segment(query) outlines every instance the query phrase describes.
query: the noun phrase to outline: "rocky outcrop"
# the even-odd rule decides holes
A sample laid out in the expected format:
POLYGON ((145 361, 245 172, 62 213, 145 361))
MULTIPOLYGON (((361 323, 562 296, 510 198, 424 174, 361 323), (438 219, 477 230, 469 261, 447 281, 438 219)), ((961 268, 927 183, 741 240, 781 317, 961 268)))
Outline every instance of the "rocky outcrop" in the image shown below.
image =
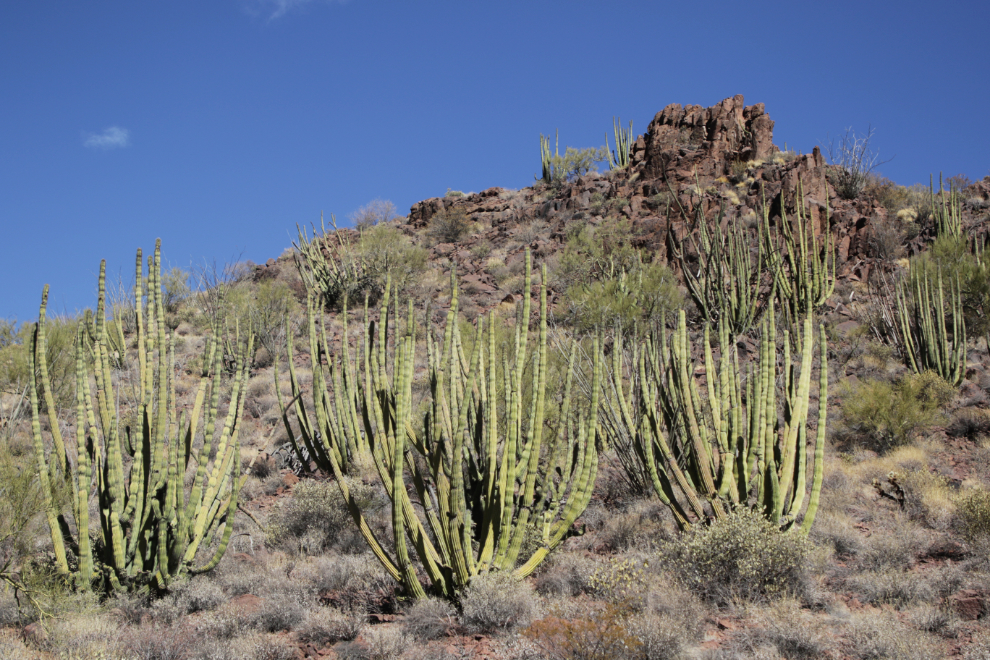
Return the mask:
POLYGON ((731 163, 767 159, 777 150, 772 141, 773 122, 766 113, 763 103, 745 107, 742 95, 737 95, 709 108, 693 105, 671 104, 655 116, 641 142, 636 145, 634 166, 640 158, 646 175, 653 178, 674 178, 681 182, 690 182, 695 176, 711 179, 731 174, 731 163))

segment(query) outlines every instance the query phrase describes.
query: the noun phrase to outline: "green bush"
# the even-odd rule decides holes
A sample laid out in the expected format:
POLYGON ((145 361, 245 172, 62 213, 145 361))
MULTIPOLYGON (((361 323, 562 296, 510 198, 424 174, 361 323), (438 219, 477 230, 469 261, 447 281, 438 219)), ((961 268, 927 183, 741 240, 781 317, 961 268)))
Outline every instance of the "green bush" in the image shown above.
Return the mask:
POLYGON ((416 245, 396 227, 387 225, 377 225, 363 232, 356 246, 357 257, 361 262, 366 275, 377 286, 383 290, 387 276, 391 276, 393 284, 403 290, 419 275, 427 268, 428 251, 416 245))
MULTIPOLYGON (((54 398, 57 408, 66 408, 75 405, 75 343, 78 325, 82 316, 60 316, 48 314, 46 325, 46 356, 49 374, 54 392, 54 398)), ((29 382, 28 353, 30 335, 34 326, 23 322, 18 328, 13 321, 3 320, 0 326, 0 392, 21 395, 29 382)))
POLYGON ((848 438, 876 451, 885 451, 907 443, 914 433, 921 432, 936 422, 943 406, 949 402, 954 395, 955 389, 931 370, 921 374, 906 374, 893 383, 881 380, 859 382, 851 386, 843 386, 841 411, 842 433, 848 438))
POLYGON ((619 327, 624 334, 630 332, 635 324, 650 324, 663 319, 667 313, 681 306, 684 299, 678 288, 675 276, 665 264, 656 263, 652 264, 638 264, 630 273, 622 272, 618 276, 569 287, 564 298, 568 317, 572 324, 581 331, 588 331, 598 327, 619 327))
POLYGON ((747 601, 766 601, 800 591, 805 577, 804 560, 810 549, 809 543, 800 535, 780 532, 777 525, 769 521, 758 511, 742 508, 708 526, 694 525, 680 538, 664 545, 662 551, 672 572, 686 587, 706 600, 722 605, 741 599, 747 601))
POLYGON ((427 234, 438 243, 456 243, 466 236, 470 229, 470 221, 464 210, 460 208, 452 208, 443 210, 431 218, 427 234))
POLYGON ((956 526, 969 541, 990 537, 990 493, 981 489, 974 489, 961 496, 956 503, 956 526))

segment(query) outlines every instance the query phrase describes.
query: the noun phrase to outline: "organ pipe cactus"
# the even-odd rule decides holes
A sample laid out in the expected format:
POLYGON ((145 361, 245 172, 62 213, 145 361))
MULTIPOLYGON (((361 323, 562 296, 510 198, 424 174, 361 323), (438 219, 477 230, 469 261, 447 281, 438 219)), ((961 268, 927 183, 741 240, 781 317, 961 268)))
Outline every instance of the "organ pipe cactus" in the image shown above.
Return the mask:
POLYGON ((610 150, 607 133, 605 149, 608 159, 610 170, 627 168, 631 161, 631 157, 633 138, 632 121, 630 121, 628 130, 621 128, 620 121, 614 118, 613 121, 613 126, 616 148, 614 151, 610 150))
POLYGON ((726 232, 722 228, 723 215, 721 211, 713 227, 709 229, 702 205, 698 205, 695 224, 698 232, 698 240, 691 239, 699 256, 697 265, 689 264, 685 257, 685 252, 677 240, 670 241, 674 255, 679 261, 688 291, 705 321, 715 323, 724 320, 734 335, 744 334, 757 322, 765 310, 768 300, 774 296, 772 282, 768 282, 767 261, 761 240, 757 242, 757 251, 754 259, 745 230, 732 220, 726 232))
POLYGON ((240 484, 238 433, 253 337, 242 340, 225 419, 219 417, 222 364, 216 341, 209 341, 192 410, 176 419, 175 361, 172 337, 166 336, 160 274, 160 240, 148 261, 147 292, 143 291, 142 252, 137 252, 135 279, 137 379, 132 417, 121 417, 119 397, 124 394, 111 372, 110 340, 105 315, 105 262, 101 263, 97 312, 79 327, 76 345, 75 441, 63 451, 53 405, 48 405, 49 426, 55 460, 48 465, 41 426, 39 392, 47 399, 52 389, 46 378, 44 344, 47 285, 30 349, 32 430, 38 470, 58 571, 70 577, 78 589, 129 590, 164 589, 177 575, 207 571, 215 567, 224 554, 231 535, 240 484), (56 486, 59 479, 71 484, 71 523, 57 503, 56 486), (198 551, 208 549, 208 559, 197 565, 198 551), (95 504, 96 518, 90 518, 91 503, 95 504))
MULTIPOLYGON (((345 329, 339 354, 331 355, 326 332, 311 296, 309 307, 310 363, 313 386, 312 414, 303 405, 294 405, 301 438, 319 465, 333 474, 348 508, 363 537, 386 570, 414 598, 426 593, 411 559, 411 544, 435 593, 453 599, 477 574, 494 570, 511 571, 516 578, 527 577, 566 536, 589 502, 597 469, 597 403, 602 369, 596 341, 593 368, 594 391, 589 412, 572 397, 577 359, 577 345, 572 346, 561 402, 560 425, 545 439, 545 410, 557 398, 547 392, 547 301, 545 268, 540 288, 540 323, 532 358, 528 325, 532 303, 527 295, 510 346, 497 347, 495 314, 479 318, 470 345, 458 330, 458 289, 455 275, 451 274, 451 301, 442 338, 435 338, 429 329, 425 339, 429 397, 418 412, 412 395, 418 341, 412 305, 400 332, 398 307, 389 295, 383 299, 377 324, 366 314, 359 350, 351 358, 345 329), (365 452, 392 502, 393 537, 389 545, 375 534, 349 489, 347 472, 355 456, 365 452), (525 539, 535 534, 536 548, 522 555, 525 539), (392 349, 388 349, 391 324, 392 349)), ((290 378, 295 403, 303 392, 292 367, 290 378)), ((531 291, 531 266, 527 252, 524 291, 531 291)))
POLYGON ((943 183, 943 179, 940 172, 940 189, 937 202, 933 187, 933 177, 930 177, 930 196, 932 220, 937 237, 947 236, 957 238, 962 236, 961 206, 960 195, 955 191, 945 191, 943 183))
POLYGON ((778 300, 792 319, 794 331, 800 336, 798 321, 815 312, 826 302, 833 292, 835 283, 835 246, 830 234, 828 208, 826 202, 826 219, 820 242, 811 216, 805 214, 803 188, 799 179, 796 198, 796 218, 789 220, 784 209, 782 194, 780 229, 775 238, 771 228, 769 206, 764 199, 762 230, 769 269, 773 276, 778 300))
POLYGON ((932 370, 952 385, 960 385, 966 370, 966 331, 963 311, 961 287, 957 278, 950 279, 947 296, 941 271, 919 265, 911 271, 909 276, 898 281, 896 288, 896 300, 900 345, 908 366, 917 373, 932 370))
POLYGON ((816 516, 822 483, 827 409, 827 368, 824 326, 819 327, 818 427, 809 425, 812 374, 814 365, 814 334, 810 317, 805 319, 799 364, 792 363, 788 337, 783 342, 782 370, 778 368, 777 336, 772 308, 762 323, 759 355, 748 368, 742 368, 726 322, 718 324, 719 360, 714 359, 709 340, 710 325, 706 323, 702 345, 705 379, 699 384, 683 311, 669 344, 664 336, 646 339, 634 347, 627 363, 618 335, 612 354, 612 379, 604 402, 618 414, 602 416, 607 436, 631 441, 660 500, 669 507, 681 528, 724 515, 737 505, 756 509, 783 529, 794 528, 803 510, 800 533, 807 534, 816 516), (815 433, 813 456, 809 456, 808 435, 815 433), (810 488, 808 482, 808 463, 813 467, 810 488))
POLYGON ((556 135, 555 152, 551 155, 549 136, 540 135, 542 174, 538 179, 549 185, 563 179, 565 175, 561 168, 561 158, 559 154, 559 130, 556 135))

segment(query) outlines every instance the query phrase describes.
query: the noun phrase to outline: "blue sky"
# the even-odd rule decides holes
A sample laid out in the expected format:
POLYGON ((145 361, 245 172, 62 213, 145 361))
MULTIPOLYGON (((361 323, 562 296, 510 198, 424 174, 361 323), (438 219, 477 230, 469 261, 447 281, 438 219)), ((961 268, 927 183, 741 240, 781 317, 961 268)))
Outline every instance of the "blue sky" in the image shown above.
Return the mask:
POLYGON ((403 214, 415 201, 457 190, 528 186, 539 168, 538 135, 559 129, 561 146, 600 146, 614 116, 633 121, 638 134, 667 103, 711 105, 740 92, 748 103, 763 102, 776 123, 775 143, 806 152, 850 126, 863 133, 872 124, 885 175, 904 185, 927 180, 932 171, 983 178, 990 167, 990 60, 986 48, 987 2, 846 2, 672 3, 637 1, 516 1, 486 2, 358 0, 97 0, 89 2, 34 0, 0 4, 0 318, 35 319, 43 283, 51 283, 53 308, 69 313, 95 304, 96 273, 102 257, 112 274, 132 275, 134 249, 162 238, 167 263, 178 266, 243 259, 262 262, 289 247, 296 223, 318 222, 321 209, 342 219, 375 198, 390 199, 403 214))

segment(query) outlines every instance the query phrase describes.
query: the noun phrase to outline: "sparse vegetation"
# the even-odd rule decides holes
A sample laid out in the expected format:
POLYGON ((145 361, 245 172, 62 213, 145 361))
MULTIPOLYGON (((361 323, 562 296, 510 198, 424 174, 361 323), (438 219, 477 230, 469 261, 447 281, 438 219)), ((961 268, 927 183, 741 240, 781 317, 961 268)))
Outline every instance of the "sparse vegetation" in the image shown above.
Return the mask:
MULTIPOLYGON (((903 186, 869 173, 855 203, 809 195, 799 218, 790 213, 799 192, 780 188, 807 174, 811 158, 772 152, 760 159, 701 167, 696 180, 662 179, 629 162, 623 146, 607 173, 575 180, 595 167, 596 149, 550 154, 551 183, 519 191, 448 192, 439 215, 433 198, 401 220, 379 199, 351 218, 357 227, 305 237, 275 262, 203 268, 194 291, 184 270, 135 274, 142 293, 107 285, 95 313, 43 318, 44 340, 34 324, 0 320, 0 657, 274 659, 309 656, 454 660, 476 652, 518 660, 558 658, 987 658, 990 579, 990 372, 982 339, 990 329, 990 277, 982 238, 986 184, 952 176, 941 188, 903 186), (896 340, 896 288, 887 295, 886 325, 873 323, 862 304, 867 269, 873 282, 942 273, 946 340, 967 349, 955 372, 914 374, 896 340), (759 302, 789 309, 723 328, 690 291, 721 233, 724 246, 753 257, 749 281, 759 302), (675 205, 700 196, 727 209, 707 241, 675 205), (182 552, 195 503, 214 491, 194 562, 182 552), (531 246, 548 271, 534 278, 524 249, 531 246), (243 353, 248 326, 261 344, 252 357, 243 353), (35 453, 34 415, 44 448, 35 453), (759 218, 761 184, 769 213, 759 218), (792 290, 771 296, 773 280, 792 290)), ((679 125, 666 144, 686 161, 705 157, 706 129, 679 125)), ((920 306, 936 309, 937 279, 920 306)))

